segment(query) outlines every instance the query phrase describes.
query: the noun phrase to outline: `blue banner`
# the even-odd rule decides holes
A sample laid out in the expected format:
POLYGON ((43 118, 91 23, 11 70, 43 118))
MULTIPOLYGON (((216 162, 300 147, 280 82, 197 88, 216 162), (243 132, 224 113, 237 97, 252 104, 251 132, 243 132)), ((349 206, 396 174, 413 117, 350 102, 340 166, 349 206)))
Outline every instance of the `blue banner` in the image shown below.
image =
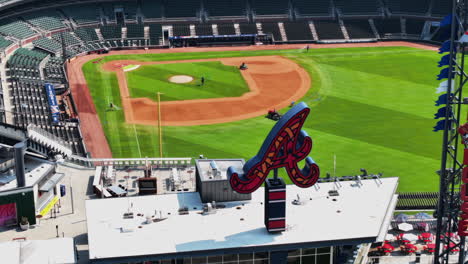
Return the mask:
POLYGON ((54 123, 58 123, 59 122, 60 112, 58 104, 56 97, 54 86, 52 84, 46 83, 45 86, 46 93, 48 100, 48 101, 52 115, 52 120, 54 123))

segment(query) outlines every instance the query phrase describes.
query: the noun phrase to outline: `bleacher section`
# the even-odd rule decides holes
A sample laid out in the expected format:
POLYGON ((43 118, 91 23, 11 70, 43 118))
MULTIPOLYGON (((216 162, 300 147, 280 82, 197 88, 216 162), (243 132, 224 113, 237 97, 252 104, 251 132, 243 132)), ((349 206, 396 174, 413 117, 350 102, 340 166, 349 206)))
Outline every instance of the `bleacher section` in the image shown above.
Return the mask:
POLYGON ((258 32, 257 28, 255 23, 240 23, 239 25, 241 34, 257 34, 258 32))
POLYGON ((381 38, 387 36, 396 35, 394 34, 401 35, 402 31, 401 27, 401 23, 399 18, 395 18, 391 19, 374 19, 374 23, 379 33, 381 38))
POLYGON ((68 17, 72 18, 77 24, 81 24, 98 23, 98 19, 100 15, 98 6, 94 4, 82 4, 78 5, 74 5, 66 6, 60 8, 66 15, 68 17))
POLYGON ((5 39, 5 38, 0 36, 0 50, 4 49, 11 45, 13 42, 9 40, 5 39))
POLYGON ((452 1, 448 0, 433 0, 432 12, 432 15, 440 17, 444 17, 449 14, 452 13, 452 1))
POLYGON ((196 14, 198 10, 200 10, 201 5, 201 1, 199 0, 167 0, 165 7, 165 17, 168 18, 173 18, 192 17, 196 17, 196 14))
MULTIPOLYGON (((405 0, 387 0, 387 4, 388 8, 392 14, 418 14, 423 15, 427 13, 429 9, 429 5, 431 1, 432 0, 409 0, 411 1, 405 0)), ((448 0, 440 0, 442 1, 451 2, 448 0)))
POLYGON ((85 28, 81 27, 83 28, 79 28, 74 31, 77 36, 83 41, 86 42, 97 41, 98 39, 98 37, 96 33, 95 28, 85 28))
POLYGON ((162 5, 161 0, 142 0, 141 3, 141 10, 146 19, 159 18, 163 17, 162 16, 162 5))
POLYGON ((137 8, 138 8, 137 3, 136 1, 124 1, 120 2, 117 3, 120 3, 114 6, 116 9, 123 8, 123 11, 125 15, 125 19, 128 20, 136 20, 137 8))
POLYGON ((344 36, 342 32, 338 22, 336 21, 328 21, 316 20, 318 21, 314 21, 318 37, 321 40, 340 39, 344 39, 344 36))
POLYGON ((346 27, 348 34, 351 39, 375 39, 376 37, 371 28, 369 21, 367 19, 363 20, 345 20, 344 23, 346 27))
POLYGON ((102 36, 106 39, 121 39, 122 35, 122 29, 120 25, 108 25, 106 26, 101 26, 100 29, 102 36))
POLYGON ((23 48, 18 48, 15 52, 9 59, 6 65, 9 72, 9 76, 13 78, 32 79, 36 80, 40 79, 40 73, 38 67, 40 63, 48 54, 37 50, 30 50, 23 48))
POLYGON ((30 80, 12 79, 10 89, 11 101, 14 107, 14 113, 13 115, 15 124, 20 127, 25 128, 30 124, 42 125, 46 125, 50 124, 50 109, 48 104, 43 82, 39 80, 30 80))
POLYGON ((284 22, 284 27, 286 32, 287 38, 290 41, 303 40, 313 40, 313 37, 310 29, 309 24, 306 20, 301 22, 284 22))
POLYGON ((177 24, 173 25, 173 36, 190 36, 190 25, 186 24, 177 24))
POLYGON ((277 22, 265 22, 263 23, 262 24, 262 32, 265 34, 272 34, 274 39, 274 41, 282 41, 282 39, 280 31, 277 22))
POLYGON ((48 30, 49 31, 57 29, 65 28, 65 25, 62 23, 61 18, 59 13, 54 10, 41 10, 40 12, 29 14, 23 16, 26 21, 44 30, 48 30))
POLYGON ((334 0, 335 6, 340 10, 343 15, 376 15, 380 13, 380 7, 378 3, 378 0, 352 0, 354 1, 346 0, 334 0))
POLYGON ((296 14, 300 16, 331 16, 331 1, 329 0, 316 0, 312 1, 308 0, 292 0, 295 10, 296 14))
POLYGON ((197 37, 198 36, 206 36, 213 35, 212 24, 197 24, 196 26, 195 24, 195 29, 197 37))
POLYGON ((148 25, 149 27, 150 41, 150 45, 159 45, 159 41, 162 36, 162 29, 161 25, 157 24, 150 24, 148 25))
POLYGON ((52 53, 57 53, 61 51, 61 43, 49 38, 45 37, 37 40, 33 41, 33 45, 38 48, 43 50, 48 51, 52 53))
POLYGON ((259 16, 266 15, 286 15, 288 11, 289 7, 289 1, 287 0, 252 0, 251 3, 251 7, 254 11, 255 14, 259 16))
POLYGON ((141 24, 126 24, 127 30, 127 38, 144 38, 144 26, 141 24))
POLYGON ((220 35, 234 35, 236 34, 235 30, 234 25, 233 23, 224 23, 226 24, 217 23, 218 33, 220 35))
POLYGON ((71 32, 60 32, 62 33, 53 34, 52 37, 55 40, 60 43, 62 43, 62 35, 66 46, 70 46, 77 45, 81 44, 81 41, 70 33, 71 32))
POLYGON ((65 79, 65 75, 63 71, 62 65, 63 61, 62 57, 50 57, 45 66, 43 71, 44 73, 44 79, 48 81, 52 81, 63 82, 65 79))
POLYGON ((425 20, 412 19, 406 18, 406 33, 409 35, 421 36, 422 32, 425 22, 425 20))
POLYGON ((25 39, 29 37, 33 36, 36 34, 25 22, 18 20, 2 20, 4 21, 0 21, 0 33, 6 35, 14 37, 18 39, 25 39))
POLYGON ((205 0, 204 8, 210 17, 229 16, 246 16, 246 9, 247 5, 245 0, 205 0))

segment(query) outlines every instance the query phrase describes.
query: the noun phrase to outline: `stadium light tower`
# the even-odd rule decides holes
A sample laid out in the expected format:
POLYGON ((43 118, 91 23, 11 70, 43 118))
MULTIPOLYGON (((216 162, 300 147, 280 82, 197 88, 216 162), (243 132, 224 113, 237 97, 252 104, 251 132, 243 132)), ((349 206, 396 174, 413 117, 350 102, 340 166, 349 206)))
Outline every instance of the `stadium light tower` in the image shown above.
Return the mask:
POLYGON ((463 169, 468 164, 462 158, 464 150, 460 145, 466 141, 460 141, 459 127, 466 123, 466 114, 462 112, 462 105, 464 104, 463 89, 468 80, 468 76, 465 72, 464 68, 465 62, 465 51, 468 41, 464 42, 462 37, 466 29, 467 21, 467 7, 468 0, 453 0, 452 13, 450 25, 450 37, 448 41, 444 42, 445 48, 441 47, 441 51, 449 47, 448 62, 443 65, 448 65, 448 68, 443 69, 440 76, 445 74, 447 79, 446 85, 439 87, 446 93, 439 97, 438 103, 445 104, 445 107, 441 108, 436 116, 444 117, 445 119, 438 122, 436 129, 440 126, 443 131, 443 139, 440 176, 440 193, 436 212, 437 218, 437 223, 436 246, 434 257, 434 264, 445 264, 457 262, 463 264, 465 260, 465 237, 462 233, 465 228, 461 218, 468 215, 461 214, 462 212, 461 207, 464 199, 461 191, 463 183, 462 180, 462 173, 463 169), (458 259, 456 261, 451 253, 459 251, 458 259), (453 234, 457 232, 462 235, 457 239, 453 234))

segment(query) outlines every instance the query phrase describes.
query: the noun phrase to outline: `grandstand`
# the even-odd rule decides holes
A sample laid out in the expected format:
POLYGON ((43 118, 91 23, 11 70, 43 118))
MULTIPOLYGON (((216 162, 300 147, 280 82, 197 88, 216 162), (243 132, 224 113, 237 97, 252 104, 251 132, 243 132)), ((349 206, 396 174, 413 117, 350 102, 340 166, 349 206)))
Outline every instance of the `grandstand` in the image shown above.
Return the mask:
MULTIPOLYGON (((79 126, 65 126, 74 115, 63 110, 59 126, 51 124, 50 111, 43 89, 44 82, 54 82, 58 99, 67 89, 67 79, 62 62, 77 55, 96 50, 144 47, 169 46, 169 37, 253 34, 270 34, 276 43, 310 43, 320 41, 371 41, 389 39, 435 39, 437 32, 435 26, 429 27, 430 22, 437 21, 450 12, 451 4, 443 0, 361 0, 357 1, 337 0, 239 0, 155 0, 86 2, 78 4, 64 1, 28 2, 12 5, 4 0, 0 20, 0 54, 5 65, 7 81, 2 82, 4 90, 9 88, 9 96, 14 108, 13 120, 6 120, 4 114, 0 114, 0 119, 24 128, 30 123, 70 143, 75 153, 86 156, 79 134, 79 126), (62 49, 62 35, 65 46, 62 49)), ((3 92, 0 98, 0 108, 4 107, 3 97, 8 93, 3 92)), ((64 102, 72 101, 71 96, 66 94, 64 102)))

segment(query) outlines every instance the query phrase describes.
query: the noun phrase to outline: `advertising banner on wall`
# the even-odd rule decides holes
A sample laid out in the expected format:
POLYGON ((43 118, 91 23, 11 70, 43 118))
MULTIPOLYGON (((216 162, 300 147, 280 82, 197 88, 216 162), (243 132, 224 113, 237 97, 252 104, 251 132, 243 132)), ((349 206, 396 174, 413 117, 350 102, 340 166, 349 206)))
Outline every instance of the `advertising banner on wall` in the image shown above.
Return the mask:
POLYGON ((52 120, 54 123, 58 123, 59 122, 60 112, 55 92, 54 87, 52 84, 46 83, 45 86, 46 93, 47 95, 48 101, 52 115, 52 120))

